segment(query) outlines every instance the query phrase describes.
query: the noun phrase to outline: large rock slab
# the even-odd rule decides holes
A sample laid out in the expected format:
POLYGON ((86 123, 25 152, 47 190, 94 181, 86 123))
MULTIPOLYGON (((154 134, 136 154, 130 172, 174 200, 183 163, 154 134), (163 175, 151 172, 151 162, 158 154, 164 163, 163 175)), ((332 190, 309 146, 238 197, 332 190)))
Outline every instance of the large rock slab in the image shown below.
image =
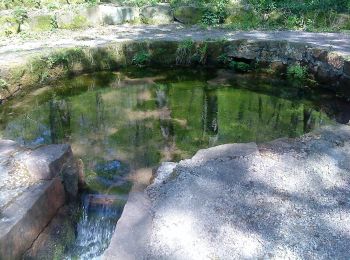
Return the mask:
MULTIPOLYGON (((132 235, 124 232, 116 232, 105 255, 105 259, 136 259, 275 259, 349 259, 350 238, 350 200, 350 126, 338 125, 324 128, 297 139, 281 139, 263 145, 247 144, 224 145, 200 151, 192 159, 182 161, 175 165, 164 164, 159 169, 154 182, 138 200, 134 198, 131 205, 143 205, 143 217, 134 222, 129 222, 128 230, 146 234, 142 241, 134 241, 132 235)), ((134 211, 126 206, 121 219, 117 225, 126 225, 124 217, 134 211)))
POLYGON ((0 259, 20 259, 27 249, 28 250, 38 236, 56 214, 58 210, 68 201, 73 200, 77 194, 78 182, 79 165, 74 158, 70 146, 66 145, 52 145, 40 147, 36 149, 28 149, 20 146, 14 142, 6 140, 0 140, 0 176, 1 180, 0 189, 0 259))
POLYGON ((141 9, 140 14, 142 22, 148 24, 168 24, 174 21, 174 18, 172 10, 170 5, 168 4, 157 4, 159 5, 146 6, 141 9))
POLYGON ((175 9, 174 14, 175 20, 185 24, 195 24, 199 23, 202 19, 204 13, 204 9, 199 7, 193 6, 180 6, 176 8, 175 9))
POLYGON ((128 22, 134 22, 138 20, 139 20, 140 16, 139 8, 134 7, 118 6, 103 5, 99 5, 98 7, 100 20, 100 23, 107 25, 115 25, 122 24, 128 22))

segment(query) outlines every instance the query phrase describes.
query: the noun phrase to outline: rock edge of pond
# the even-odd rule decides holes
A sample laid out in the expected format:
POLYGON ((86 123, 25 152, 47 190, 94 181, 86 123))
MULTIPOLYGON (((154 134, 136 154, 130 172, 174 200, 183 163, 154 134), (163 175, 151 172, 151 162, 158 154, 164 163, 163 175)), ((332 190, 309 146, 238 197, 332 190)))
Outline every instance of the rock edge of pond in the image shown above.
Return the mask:
MULTIPOLYGON (((50 42, 31 42, 25 43, 11 49, 7 46, 0 47, 0 85, 0 100, 4 101, 9 98, 23 92, 31 87, 36 88, 53 82, 59 78, 90 72, 108 70, 115 70, 119 68, 134 65, 138 57, 147 57, 144 66, 167 67, 181 66, 190 67, 196 66, 213 67, 228 66, 223 64, 223 60, 243 62, 256 65, 260 68, 268 69, 269 73, 285 74, 287 66, 301 65, 307 67, 310 74, 318 82, 320 87, 327 87, 341 96, 350 98, 350 73, 349 48, 343 44, 339 47, 339 41, 334 39, 335 35, 317 34, 310 34, 295 32, 253 32, 241 33, 228 30, 201 30, 197 28, 178 28, 173 25, 166 27, 130 27, 119 29, 111 28, 110 35, 97 34, 92 37, 76 35, 76 39, 50 42), (193 40, 191 47, 185 51, 187 57, 179 57, 185 41, 193 40), (123 31, 127 29, 136 31, 129 32, 123 31)), ((337 35, 346 42, 347 35, 337 35)))
POLYGON ((254 143, 242 144, 227 144, 199 151, 193 158, 175 163, 163 163, 159 168, 153 183, 143 192, 131 193, 117 226, 110 245, 104 254, 102 259, 203 259, 207 258, 224 259, 259 258, 331 259, 344 259, 349 257, 350 207, 350 125, 337 125, 322 128, 296 139, 280 139, 260 145, 254 143))
MULTIPOLYGON (((78 161, 74 157, 69 145, 51 145, 39 147, 35 149, 30 149, 23 147, 12 141, 8 140, 0 140, 0 176, 2 180, 0 187, 0 259, 21 259, 32 246, 40 235, 47 227, 61 209, 68 203, 75 201, 78 191, 79 173, 81 177, 82 168, 78 161)), ((45 241, 51 238, 46 236, 42 241, 45 241)), ((40 250, 41 246, 37 245, 35 250, 40 250)))

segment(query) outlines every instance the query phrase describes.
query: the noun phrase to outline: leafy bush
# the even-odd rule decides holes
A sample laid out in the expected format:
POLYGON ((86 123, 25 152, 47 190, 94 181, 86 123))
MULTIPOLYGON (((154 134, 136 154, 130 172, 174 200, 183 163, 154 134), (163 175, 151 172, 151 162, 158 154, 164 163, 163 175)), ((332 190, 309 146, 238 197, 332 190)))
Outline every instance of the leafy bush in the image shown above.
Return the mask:
POLYGON ((5 89, 8 90, 8 84, 5 80, 0 78, 0 91, 5 89))
POLYGON ((193 43, 192 39, 187 39, 183 41, 179 44, 179 45, 176 52, 176 64, 179 65, 188 65, 191 63, 193 48, 194 50, 194 41, 193 43))
POLYGON ((218 62, 224 65, 225 65, 229 64, 231 60, 225 52, 224 54, 222 54, 217 58, 218 62))
POLYGON ((248 6, 238 9, 230 14, 226 22, 230 28, 247 30, 254 29, 269 29, 319 31, 329 31, 350 30, 350 0, 306 0, 300 1, 294 0, 290 1, 274 0, 247 0, 248 6))
POLYGON ((228 14, 227 13, 227 6, 229 1, 227 0, 213 0, 208 2, 204 2, 203 4, 206 9, 202 18, 202 23, 210 26, 224 23, 225 20, 228 14))
POLYGON ((13 11, 13 15, 16 22, 18 26, 17 29, 17 33, 21 32, 21 25, 28 19, 28 15, 27 11, 23 8, 19 8, 21 7, 17 8, 13 11))
POLYGON ((303 66, 299 65, 292 65, 287 68, 287 77, 291 79, 305 80, 307 77, 307 68, 303 66))
POLYGON ((217 13, 216 13, 211 10, 206 10, 202 18, 202 23, 210 26, 220 24, 220 18, 217 13))
POLYGON ((147 65, 150 61, 150 57, 151 57, 149 53, 145 51, 141 51, 137 53, 136 53, 133 58, 132 61, 133 64, 140 67, 147 65))
POLYGON ((230 68, 236 70, 234 71, 243 72, 247 72, 251 70, 251 68, 250 64, 248 64, 244 62, 235 61, 231 61, 229 64, 229 66, 230 68))
POLYGON ((190 57, 190 62, 192 62, 198 64, 205 65, 207 62, 208 51, 208 47, 207 43, 204 43, 197 47, 193 55, 191 56, 190 57))

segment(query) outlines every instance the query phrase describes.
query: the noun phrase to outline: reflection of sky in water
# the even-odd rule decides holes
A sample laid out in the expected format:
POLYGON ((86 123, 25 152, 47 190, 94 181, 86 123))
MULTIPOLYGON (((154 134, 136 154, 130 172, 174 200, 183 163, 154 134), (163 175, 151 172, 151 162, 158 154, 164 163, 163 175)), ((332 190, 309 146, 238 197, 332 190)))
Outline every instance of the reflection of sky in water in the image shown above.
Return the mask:
MULTIPOLYGON (((150 84, 153 74, 148 75, 147 80, 140 79, 135 83, 119 81, 114 73, 100 73, 93 76, 83 76, 62 82, 62 88, 57 87, 42 95, 25 97, 20 108, 11 108, 11 104, 4 107, 0 128, 1 135, 5 138, 14 139, 21 143, 31 146, 53 143, 70 143, 75 155, 83 159, 85 167, 86 178, 90 191, 108 194, 128 194, 131 185, 129 173, 138 172, 142 174, 162 161, 178 160, 190 157, 199 149, 224 143, 239 142, 263 142, 282 137, 296 137, 320 126, 334 122, 334 118, 345 118, 337 114, 341 110, 333 98, 313 92, 314 99, 310 100, 303 89, 289 88, 284 81, 258 80, 247 77, 239 78, 231 82, 231 86, 214 86, 207 84, 208 77, 207 73, 195 72, 172 71, 168 73, 162 73, 163 79, 150 84)), ((77 238, 74 249, 69 253, 72 257, 78 255, 84 259, 90 259, 101 253, 108 243, 122 208, 106 207, 91 209, 88 202, 83 199, 83 213, 77 228, 77 238)), ((119 78, 124 79, 126 75, 120 74, 119 78)))
POLYGON ((101 164, 96 165, 95 169, 97 170, 95 171, 114 171, 118 170, 121 166, 121 162, 116 160, 115 160, 101 164))
MULTIPOLYGON (((230 142, 263 142, 282 137, 293 137, 301 135, 321 125, 331 123, 332 108, 327 107, 326 114, 321 106, 324 96, 319 95, 317 102, 309 100, 304 89, 288 88, 287 83, 282 81, 262 80, 251 79, 247 77, 233 79, 230 86, 221 87, 207 84, 208 74, 202 72, 178 73, 173 72, 165 73, 151 84, 152 80, 157 73, 148 73, 147 79, 130 80, 123 74, 104 73, 93 76, 83 76, 62 82, 63 88, 57 88, 41 95, 24 99, 22 103, 25 108, 20 112, 7 106, 7 110, 10 115, 2 120, 1 134, 6 138, 15 139, 20 142, 32 146, 48 143, 70 143, 75 154, 82 158, 88 170, 97 172, 110 171, 120 166, 118 162, 122 161, 129 165, 130 170, 154 166, 163 160, 177 160, 191 156, 199 149, 230 142)), ((128 72, 127 76, 132 78, 132 73, 128 72)))

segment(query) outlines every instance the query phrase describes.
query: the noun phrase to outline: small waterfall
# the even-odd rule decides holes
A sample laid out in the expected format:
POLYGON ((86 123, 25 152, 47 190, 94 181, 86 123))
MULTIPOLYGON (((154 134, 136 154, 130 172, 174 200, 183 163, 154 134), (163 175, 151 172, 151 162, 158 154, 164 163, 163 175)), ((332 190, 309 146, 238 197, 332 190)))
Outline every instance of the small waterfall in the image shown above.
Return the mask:
POLYGON ((81 217, 77 224, 76 231, 76 239, 74 244, 70 251, 67 255, 66 259, 79 259, 84 260, 99 259, 99 257, 109 245, 116 223, 122 212, 122 206, 117 206, 110 201, 112 200, 103 200, 104 195, 84 195, 82 197, 82 210, 81 217), (93 199, 97 196, 99 199, 93 199))

